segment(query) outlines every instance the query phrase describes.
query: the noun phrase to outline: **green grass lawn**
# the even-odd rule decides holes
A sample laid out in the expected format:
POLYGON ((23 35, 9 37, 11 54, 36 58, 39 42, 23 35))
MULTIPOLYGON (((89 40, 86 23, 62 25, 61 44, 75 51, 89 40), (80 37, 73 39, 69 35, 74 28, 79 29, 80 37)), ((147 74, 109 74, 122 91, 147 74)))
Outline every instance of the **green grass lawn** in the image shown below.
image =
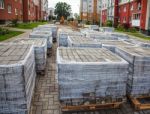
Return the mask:
POLYGON ((139 32, 134 32, 136 33, 132 32, 125 32, 116 30, 114 31, 124 33, 138 38, 139 38, 139 39, 150 40, 150 36, 146 36, 143 34, 139 32))
POLYGON ((38 26, 39 25, 43 25, 49 23, 47 22, 34 22, 32 23, 22 23, 18 24, 15 28, 24 29, 32 29, 38 26))
POLYGON ((0 35, 0 41, 3 41, 11 38, 18 35, 23 33, 24 32, 16 31, 9 31, 9 33, 4 35, 0 35))

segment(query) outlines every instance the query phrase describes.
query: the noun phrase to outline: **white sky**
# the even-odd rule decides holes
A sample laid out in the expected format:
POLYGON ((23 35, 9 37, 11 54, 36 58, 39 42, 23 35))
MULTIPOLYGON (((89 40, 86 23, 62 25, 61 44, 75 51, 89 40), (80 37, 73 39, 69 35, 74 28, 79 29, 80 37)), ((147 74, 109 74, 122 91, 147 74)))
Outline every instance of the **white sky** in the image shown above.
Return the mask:
POLYGON ((54 8, 57 2, 65 2, 71 5, 72 11, 74 13, 79 13, 80 5, 80 0, 48 0, 49 2, 49 7, 53 7, 54 8))

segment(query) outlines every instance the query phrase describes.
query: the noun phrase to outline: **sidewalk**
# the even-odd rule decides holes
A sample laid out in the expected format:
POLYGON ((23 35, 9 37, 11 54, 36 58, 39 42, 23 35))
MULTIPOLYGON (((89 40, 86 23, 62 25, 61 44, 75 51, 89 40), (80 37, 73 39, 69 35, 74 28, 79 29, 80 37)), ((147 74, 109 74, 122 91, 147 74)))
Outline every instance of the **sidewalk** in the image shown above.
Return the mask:
POLYGON ((21 29, 8 27, 3 27, 9 30, 15 31, 19 31, 24 32, 24 33, 17 36, 16 36, 2 42, 10 42, 16 39, 21 38, 28 38, 31 31, 32 33, 32 30, 28 29, 21 29))

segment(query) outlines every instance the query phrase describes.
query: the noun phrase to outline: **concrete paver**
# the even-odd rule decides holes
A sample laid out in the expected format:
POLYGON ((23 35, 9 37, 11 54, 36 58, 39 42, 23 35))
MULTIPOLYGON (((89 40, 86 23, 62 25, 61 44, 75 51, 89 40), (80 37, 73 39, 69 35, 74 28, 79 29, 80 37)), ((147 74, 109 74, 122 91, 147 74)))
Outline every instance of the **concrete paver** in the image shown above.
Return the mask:
MULTIPOLYGON (((37 81, 35 90, 35 94, 34 95, 32 104, 30 114, 60 114, 62 113, 60 108, 60 104, 58 98, 59 93, 58 89, 58 85, 56 77, 56 50, 57 46, 55 43, 52 50, 52 54, 49 58, 48 56, 46 71, 46 72, 45 76, 39 76, 37 77, 37 81)), ((129 103, 125 103, 120 109, 111 109, 103 110, 92 112, 82 112, 66 113, 69 114, 150 114, 150 110, 144 111, 134 111, 130 104, 129 103)))

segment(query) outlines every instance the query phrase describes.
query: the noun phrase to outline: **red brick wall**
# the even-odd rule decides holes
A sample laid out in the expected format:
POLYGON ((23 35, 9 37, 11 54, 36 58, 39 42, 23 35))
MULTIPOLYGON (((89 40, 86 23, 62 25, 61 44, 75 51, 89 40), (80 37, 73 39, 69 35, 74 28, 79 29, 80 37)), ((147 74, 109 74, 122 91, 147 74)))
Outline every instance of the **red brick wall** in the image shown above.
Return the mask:
MULTIPOLYGON (((141 0, 136 1, 138 0, 135 1, 121 5, 119 7, 120 11, 119 9, 119 23, 122 24, 126 24, 130 26, 128 27, 132 27, 132 24, 133 14, 141 14, 141 10, 138 10, 138 4, 141 3, 141 0), (124 7, 126 7, 126 12, 124 12, 124 7), (133 7, 133 10, 130 9, 133 7), (126 22, 125 20, 126 18, 126 22)), ((145 13, 144 11, 143 13, 145 13)))
POLYGON ((18 1, 12 0, 4 0, 4 9, 0 9, 0 20, 11 20, 15 19, 22 20, 23 19, 23 15, 21 14, 23 14, 22 10, 23 12, 23 3, 22 5, 21 0, 16 0, 18 1), (8 5, 11 5, 11 13, 8 13, 8 5), (15 14, 15 7, 17 10, 18 15, 15 14))
POLYGON ((106 24, 107 20, 107 10, 108 9, 102 11, 102 24, 106 24))
POLYGON ((142 0, 142 4, 141 17, 141 24, 140 22, 141 29, 145 30, 145 29, 146 25, 145 27, 146 23, 146 19, 147 9, 147 0, 142 0))
POLYGON ((118 25, 119 12, 118 10, 119 6, 117 5, 119 5, 119 1, 117 0, 115 0, 114 7, 114 26, 117 27, 118 25))

